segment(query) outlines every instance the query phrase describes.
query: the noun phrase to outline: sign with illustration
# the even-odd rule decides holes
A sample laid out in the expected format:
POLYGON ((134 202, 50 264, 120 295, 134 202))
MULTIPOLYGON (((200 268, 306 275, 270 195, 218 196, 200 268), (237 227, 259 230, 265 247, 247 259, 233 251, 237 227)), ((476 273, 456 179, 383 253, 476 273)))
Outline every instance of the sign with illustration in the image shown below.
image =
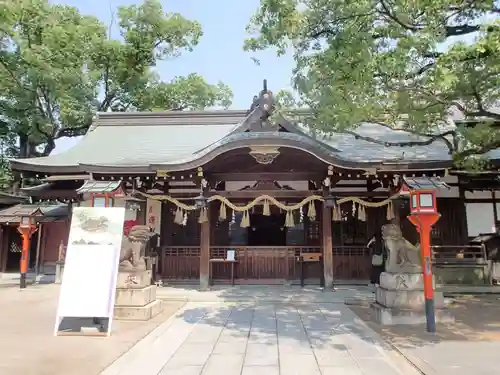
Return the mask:
POLYGON ((73 211, 62 282, 56 318, 55 331, 56 336, 61 332, 62 321, 66 318, 80 318, 107 319, 107 328, 105 334, 109 336, 113 314, 118 267, 123 233, 125 209, 117 207, 75 207, 73 211))

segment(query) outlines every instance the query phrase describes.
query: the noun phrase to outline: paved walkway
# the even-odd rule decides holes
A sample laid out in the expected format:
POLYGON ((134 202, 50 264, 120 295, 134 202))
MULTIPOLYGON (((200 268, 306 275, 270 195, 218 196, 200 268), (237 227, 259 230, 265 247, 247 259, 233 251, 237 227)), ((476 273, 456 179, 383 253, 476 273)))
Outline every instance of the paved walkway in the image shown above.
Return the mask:
POLYGON ((167 286, 158 289, 157 294, 158 298, 165 300, 192 302, 245 302, 260 303, 264 302, 271 303, 343 303, 347 300, 352 300, 372 302, 374 299, 374 288, 370 286, 337 286, 334 291, 330 290, 323 291, 323 289, 317 286, 306 286, 302 288, 296 285, 292 286, 272 285, 267 286, 257 285, 231 286, 212 286, 209 291, 200 291, 197 286, 193 285, 189 286, 182 285, 176 286, 167 286))
POLYGON ((189 302, 174 317, 165 322, 100 375, 221 375, 368 375, 415 375, 419 373, 404 360, 390 351, 377 334, 362 321, 347 307, 341 303, 287 303, 245 303, 233 304, 226 302, 189 302))

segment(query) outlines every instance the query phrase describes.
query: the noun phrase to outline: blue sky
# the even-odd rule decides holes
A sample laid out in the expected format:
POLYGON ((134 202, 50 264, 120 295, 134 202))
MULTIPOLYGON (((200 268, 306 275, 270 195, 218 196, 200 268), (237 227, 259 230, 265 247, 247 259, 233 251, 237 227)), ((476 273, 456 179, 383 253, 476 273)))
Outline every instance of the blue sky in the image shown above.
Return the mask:
MULTIPOLYGON (((239 109, 245 109, 250 107, 253 96, 261 90, 263 79, 268 79, 268 88, 275 92, 284 89, 290 89, 291 72, 294 64, 291 56, 277 57, 274 51, 270 50, 256 54, 244 52, 242 48, 244 40, 247 36, 245 28, 250 18, 259 5, 260 0, 163 0, 164 11, 181 13, 186 18, 196 20, 202 24, 204 34, 200 43, 192 53, 185 52, 181 57, 160 63, 156 69, 163 80, 169 80, 176 76, 183 76, 195 72, 200 74, 210 83, 221 81, 230 86, 234 95, 232 108, 239 109), (259 66, 252 61, 251 56, 257 57, 261 61, 259 66)), ((95 15, 108 25, 111 18, 111 10, 123 5, 130 5, 140 2, 131 0, 68 0, 59 2, 79 8, 82 13, 95 15)), ((57 141, 56 153, 72 147, 78 139, 61 139, 57 141)), ((119 37, 116 30, 114 37, 119 37)))
MULTIPOLYGON (((234 96, 231 108, 240 109, 245 109, 250 107, 253 96, 261 90, 263 79, 268 79, 268 88, 275 92, 291 88, 290 80, 294 63, 290 55, 278 57, 272 49, 256 54, 243 52, 242 46, 247 35, 245 28, 251 16, 259 6, 260 0, 163 0, 164 11, 181 13, 186 18, 196 20, 202 24, 204 34, 200 43, 192 53, 185 52, 181 57, 160 63, 156 69, 163 80, 169 80, 176 76, 184 76, 194 72, 201 74, 210 83, 221 81, 228 85, 232 89, 234 96), (250 57, 257 57, 260 61, 260 66, 254 63, 250 57)), ((82 13, 95 15, 106 24, 110 23, 112 11, 119 6, 139 3, 139 0, 70 0, 62 1, 52 0, 55 2, 67 4, 79 8, 82 13)), ((80 138, 65 139, 57 140, 54 152, 58 153, 72 147, 80 138)), ((466 38, 456 38, 441 46, 445 48, 459 40, 473 40, 471 35, 466 38)), ((113 37, 118 38, 118 31, 115 29, 113 37)))
MULTIPOLYGON (((257 54, 246 53, 242 50, 243 42, 246 36, 245 28, 250 18, 259 5, 260 0, 162 0, 163 8, 169 12, 177 12, 189 19, 196 20, 202 24, 204 34, 200 43, 192 53, 187 52, 178 58, 162 62, 158 65, 157 69, 163 80, 169 80, 173 77, 187 75, 194 72, 201 74, 209 83, 215 83, 220 80, 229 85, 234 93, 233 108, 246 108, 250 106, 253 96, 261 90, 263 79, 267 77, 269 88, 274 91, 290 88, 290 80, 293 63, 291 56, 277 57, 273 50, 267 51, 257 54), (257 56, 262 63, 259 67, 251 60, 251 56, 257 56)), ((58 2, 77 7, 82 13, 98 16, 104 23, 109 24, 111 11, 119 6, 140 3, 140 1, 114 0, 67 0, 58 2)), ((116 31, 114 37, 119 37, 116 31)))

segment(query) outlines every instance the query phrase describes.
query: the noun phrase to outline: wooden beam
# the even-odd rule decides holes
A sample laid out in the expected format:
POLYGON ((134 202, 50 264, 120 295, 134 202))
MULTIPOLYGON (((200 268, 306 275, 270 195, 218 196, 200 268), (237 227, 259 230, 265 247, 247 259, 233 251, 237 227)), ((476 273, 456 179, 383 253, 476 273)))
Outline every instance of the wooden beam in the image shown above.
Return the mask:
POLYGON ((210 180, 223 181, 259 181, 257 180, 266 181, 301 181, 316 180, 321 177, 321 173, 313 172, 282 172, 276 173, 272 172, 250 173, 241 172, 243 173, 217 173, 209 174, 210 180))
MULTIPOLYGON (((314 191, 277 190, 263 191, 265 190, 257 191, 251 191, 248 190, 244 191, 217 192, 217 194, 230 198, 254 198, 263 195, 269 195, 278 198, 304 198, 313 195, 322 195, 322 190, 314 191)), ((338 192, 332 191, 332 195, 336 197, 345 197, 349 196, 366 197, 377 197, 386 198, 389 196, 387 192, 381 191, 368 192, 362 191, 356 191, 338 192)))
POLYGON ((372 192, 376 190, 378 188, 382 187, 382 183, 378 180, 376 180, 372 178, 371 178, 367 180, 367 190, 368 192, 372 192))
POLYGON ((230 191, 218 192, 211 195, 216 195, 216 194, 224 196, 228 198, 239 198, 243 199, 254 198, 258 197, 262 195, 269 195, 276 198, 297 198, 302 199, 309 196, 317 194, 321 194, 321 192, 315 191, 306 191, 284 190, 254 190, 256 191, 248 190, 242 191, 230 191))
POLYGON ((36 199, 50 199, 48 200, 57 199, 79 199, 79 195, 75 190, 71 190, 67 189, 69 190, 50 190, 38 192, 34 191, 33 193, 31 192, 26 192, 26 194, 36 199))
MULTIPOLYGON (((252 199, 264 195, 269 195, 278 199, 281 198, 291 198, 303 199, 312 195, 322 195, 322 191, 306 191, 284 190, 275 190, 267 191, 263 190, 257 191, 246 190, 244 191, 212 191, 206 196, 215 195, 221 195, 229 199, 252 199)), ((375 191, 371 192, 359 191, 332 191, 332 195, 336 197, 344 197, 353 196, 363 198, 363 197, 380 198, 388 198, 389 196, 388 191, 375 191)), ((199 192, 177 192, 174 190, 170 190, 169 195, 174 198, 182 200, 189 200, 199 195, 199 192)), ((161 191, 157 193, 152 192, 147 194, 156 195, 162 195, 161 191)))

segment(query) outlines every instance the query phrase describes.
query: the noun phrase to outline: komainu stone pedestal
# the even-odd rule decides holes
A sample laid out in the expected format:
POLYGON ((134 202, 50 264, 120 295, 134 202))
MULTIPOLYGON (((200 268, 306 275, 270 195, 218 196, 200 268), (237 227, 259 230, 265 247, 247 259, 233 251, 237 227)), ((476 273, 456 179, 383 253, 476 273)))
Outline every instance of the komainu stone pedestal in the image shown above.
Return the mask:
MULTIPOLYGON (((382 272, 380 279, 380 284, 376 289, 376 301, 372 306, 374 313, 374 320, 381 325, 400 325, 425 324, 426 320, 425 311, 425 304, 423 276, 422 273, 400 273, 382 272)), ((453 323, 455 320, 453 315, 445 309, 445 300, 442 292, 435 292, 434 296, 436 311, 436 322, 447 323, 453 323)))
POLYGON ((145 270, 143 271, 119 271, 118 275, 114 314, 114 318, 118 320, 139 320, 143 321, 151 319, 162 311, 162 301, 156 299, 156 285, 151 285, 151 270, 145 270))

